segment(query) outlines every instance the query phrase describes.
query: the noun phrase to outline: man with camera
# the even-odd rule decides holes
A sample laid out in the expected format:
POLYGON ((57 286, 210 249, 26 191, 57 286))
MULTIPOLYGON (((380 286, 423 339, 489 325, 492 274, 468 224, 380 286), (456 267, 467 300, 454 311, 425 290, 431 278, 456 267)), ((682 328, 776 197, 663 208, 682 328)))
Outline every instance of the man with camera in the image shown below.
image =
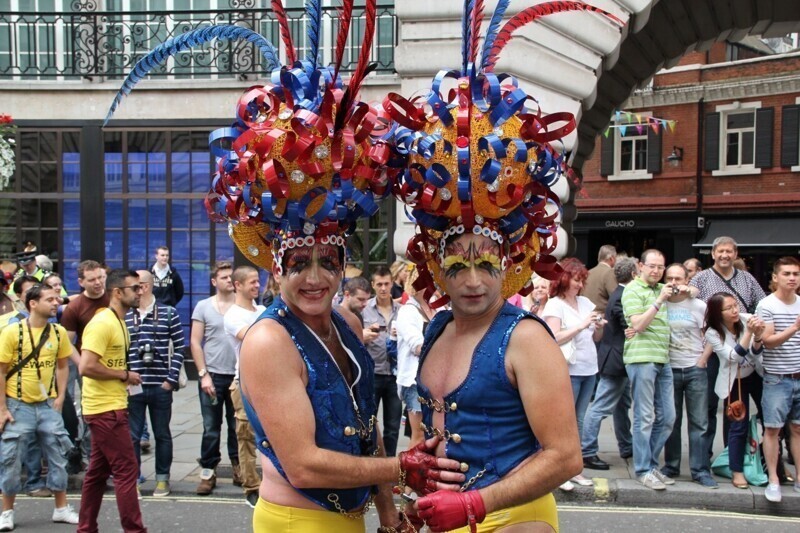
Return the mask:
POLYGON ((671 294, 666 303, 668 324, 670 329, 669 358, 673 379, 674 401, 676 417, 672 432, 665 445, 665 464, 661 471, 666 477, 675 478, 680 474, 682 421, 683 405, 685 399, 688 423, 690 472, 693 481, 707 488, 717 489, 718 485, 711 475, 706 443, 703 438, 708 425, 707 404, 708 387, 705 367, 708 357, 703 357, 703 327, 705 318, 706 304, 701 300, 693 297, 699 292, 697 288, 688 286, 689 278, 687 269, 682 263, 674 263, 666 269, 665 280, 671 288, 671 294))
POLYGON ((639 276, 626 286, 622 295, 623 314, 634 334, 625 340, 623 357, 627 374, 631 383, 633 402, 633 456, 635 473, 640 483, 653 490, 664 490, 667 484, 674 484, 674 480, 662 474, 658 467, 658 458, 671 432, 675 417, 672 370, 669 364, 669 352, 670 332, 666 308, 662 305, 672 294, 672 286, 659 283, 665 271, 665 257, 659 250, 649 249, 643 252, 639 266, 639 276))
POLYGON ((402 403, 397 393, 396 376, 396 349, 393 361, 386 346, 400 305, 391 298, 391 288, 393 284, 391 273, 388 267, 381 265, 372 274, 372 286, 376 295, 368 301, 362 313, 364 326, 363 333, 363 341, 375 364, 375 373, 374 387, 376 407, 383 403, 383 415, 384 429, 383 438, 386 455, 390 457, 395 456, 402 413, 402 403))
POLYGON ((132 388, 128 403, 131 436, 138 464, 141 465, 141 451, 140 444, 145 424, 145 413, 149 410, 155 442, 156 487, 153 496, 162 497, 170 494, 169 478, 173 454, 173 448, 170 424, 173 392, 178 390, 179 372, 183 363, 185 342, 182 328, 177 311, 171 306, 158 303, 153 294, 153 275, 148 271, 141 269, 138 273, 142 292, 138 308, 131 308, 124 318, 130 336, 129 361, 131 370, 138 373, 142 380, 141 390, 132 388))

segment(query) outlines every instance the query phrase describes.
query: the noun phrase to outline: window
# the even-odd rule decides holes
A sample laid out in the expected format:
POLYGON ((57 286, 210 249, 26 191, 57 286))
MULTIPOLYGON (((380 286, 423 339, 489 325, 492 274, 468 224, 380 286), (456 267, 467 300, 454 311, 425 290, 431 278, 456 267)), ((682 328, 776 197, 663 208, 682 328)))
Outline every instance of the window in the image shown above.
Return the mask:
POLYGON ((715 112, 706 115, 705 134, 705 170, 712 171, 713 176, 759 174, 762 168, 771 168, 772 164, 773 108, 762 108, 760 102, 737 102, 716 106, 715 112))
POLYGON ((608 135, 601 138, 601 175, 606 176, 611 181, 653 179, 653 174, 661 171, 660 163, 661 151, 661 134, 653 131, 648 121, 650 116, 649 112, 635 114, 624 112, 618 115, 611 125, 608 135))
POLYGON ((730 113, 725 116, 726 128, 725 163, 726 167, 741 167, 753 165, 755 126, 755 114, 753 110, 741 113, 730 113))

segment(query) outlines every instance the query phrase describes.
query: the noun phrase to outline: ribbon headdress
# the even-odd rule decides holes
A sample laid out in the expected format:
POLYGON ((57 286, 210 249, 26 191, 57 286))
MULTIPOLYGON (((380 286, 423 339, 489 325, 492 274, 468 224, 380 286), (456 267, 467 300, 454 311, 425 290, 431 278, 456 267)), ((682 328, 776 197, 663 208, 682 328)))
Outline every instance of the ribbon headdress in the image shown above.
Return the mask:
POLYGON ((503 250, 504 298, 517 293, 527 294, 533 289, 530 280, 532 271, 552 280, 558 271, 556 260, 551 254, 556 248, 556 218, 560 209, 559 199, 550 189, 567 169, 563 154, 552 146, 575 129, 576 123, 572 113, 562 112, 547 115, 527 108, 526 103, 537 101, 528 95, 511 75, 493 73, 500 53, 518 28, 548 14, 579 10, 598 13, 621 25, 622 21, 610 13, 584 3, 563 1, 544 3, 524 9, 500 27, 510 0, 499 0, 489 24, 482 49, 481 63, 477 63, 479 35, 483 14, 483 0, 465 0, 463 20, 462 64, 460 69, 439 72, 433 80, 430 91, 424 99, 408 100, 392 92, 384 102, 384 108, 399 125, 393 134, 397 149, 408 158, 407 166, 393 184, 393 193, 410 208, 419 230, 408 245, 407 256, 418 266, 420 276, 414 286, 430 298, 437 286, 443 291, 443 273, 440 266, 446 239, 465 232, 482 234, 498 242, 503 250), (444 95, 440 87, 447 77, 456 79, 456 88, 444 95))
POLYGON ((278 21, 288 65, 281 67, 275 46, 259 34, 239 26, 222 25, 193 30, 165 42, 139 61, 120 89, 108 114, 107 122, 122 99, 147 72, 178 52, 217 39, 245 39, 258 47, 272 72, 270 85, 250 86, 239 99, 236 108, 236 120, 231 127, 212 131, 209 141, 218 168, 205 202, 211 220, 229 223, 229 235, 248 259, 268 270, 277 259, 278 270, 285 249, 321 242, 344 246, 344 236, 353 231, 359 218, 373 215, 378 209, 378 201, 389 194, 390 186, 385 167, 392 149, 385 139, 390 137, 389 122, 383 112, 356 99, 361 83, 374 66, 368 64, 377 15, 376 0, 367 0, 365 8, 365 32, 356 68, 346 86, 339 75, 353 12, 353 0, 342 0, 333 66, 322 67, 318 62, 321 15, 320 0, 307 0, 306 5, 308 51, 303 59, 298 59, 281 0, 271 0, 271 7, 278 21))

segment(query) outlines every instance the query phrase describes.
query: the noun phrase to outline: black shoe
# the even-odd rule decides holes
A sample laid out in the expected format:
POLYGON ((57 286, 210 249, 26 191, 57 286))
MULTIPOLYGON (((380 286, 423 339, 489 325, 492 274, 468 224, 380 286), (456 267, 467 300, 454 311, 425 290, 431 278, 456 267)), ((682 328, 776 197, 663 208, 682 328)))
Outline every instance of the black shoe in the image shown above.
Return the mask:
POLYGON ((255 509, 257 503, 259 499, 259 493, 257 492, 253 492, 246 494, 245 498, 246 502, 251 508, 255 509))
POLYGON ((592 469, 597 470, 609 470, 610 465, 600 459, 596 455, 594 456, 583 457, 583 462, 584 468, 592 469))
POLYGON ((628 459, 633 457, 633 453, 631 452, 627 452, 623 453, 620 453, 620 457, 623 459, 628 459))

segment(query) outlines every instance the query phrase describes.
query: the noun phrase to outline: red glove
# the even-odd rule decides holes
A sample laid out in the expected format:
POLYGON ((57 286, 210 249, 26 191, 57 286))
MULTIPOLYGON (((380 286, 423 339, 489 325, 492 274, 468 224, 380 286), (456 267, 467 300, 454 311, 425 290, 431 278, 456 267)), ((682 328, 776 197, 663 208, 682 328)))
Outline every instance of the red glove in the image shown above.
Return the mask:
POLYGON ((417 494, 422 495, 429 494, 437 490, 436 481, 440 480, 440 471, 437 461, 437 457, 431 454, 424 442, 407 451, 399 454, 400 467, 405 473, 405 481, 406 485, 412 488, 417 494))
POLYGON ((421 498, 417 502, 418 514, 434 532, 454 530, 468 525, 473 533, 477 531, 476 525, 484 520, 486 515, 485 506, 479 491, 472 490, 467 492, 439 491, 421 498))

